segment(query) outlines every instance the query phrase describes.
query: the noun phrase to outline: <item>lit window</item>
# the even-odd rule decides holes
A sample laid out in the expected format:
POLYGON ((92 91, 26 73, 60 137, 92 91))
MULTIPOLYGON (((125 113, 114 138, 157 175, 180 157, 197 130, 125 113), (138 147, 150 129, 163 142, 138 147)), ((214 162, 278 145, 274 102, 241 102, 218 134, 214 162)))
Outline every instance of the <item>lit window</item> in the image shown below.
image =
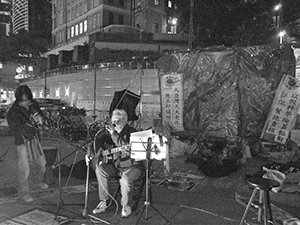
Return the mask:
POLYGON ((83 22, 81 22, 79 26, 79 32, 80 34, 83 33, 83 22))
POLYGON ((172 8, 172 1, 169 0, 168 3, 168 7, 171 8, 172 8))
POLYGON ((72 26, 71 29, 71 38, 74 37, 74 26, 72 26))
POLYGON ((87 32, 87 20, 85 20, 84 23, 84 32, 87 32))
POLYGON ((0 69, 3 69, 3 65, 4 64, 0 63, 0 69))
POLYGON ((78 34, 78 24, 76 24, 75 27, 75 36, 79 35, 78 34))
POLYGON ((159 0, 154 0, 154 4, 157 5, 159 5, 159 0))

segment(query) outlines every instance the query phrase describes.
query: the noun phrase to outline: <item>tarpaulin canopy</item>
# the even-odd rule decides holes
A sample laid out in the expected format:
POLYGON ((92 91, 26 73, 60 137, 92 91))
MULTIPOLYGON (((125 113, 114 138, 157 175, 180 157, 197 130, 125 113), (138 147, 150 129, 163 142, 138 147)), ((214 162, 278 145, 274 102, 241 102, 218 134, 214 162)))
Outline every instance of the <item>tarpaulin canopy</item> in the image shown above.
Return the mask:
MULTIPOLYGON (((283 48, 279 48, 275 46, 251 46, 253 47, 235 48, 215 51, 211 50, 188 53, 179 53, 167 54, 160 58, 159 63, 159 78, 161 79, 165 75, 179 74, 182 79, 182 123, 184 132, 198 134, 227 137, 231 136, 248 137, 255 137, 259 138, 270 109, 277 87, 283 75, 288 74, 294 76, 295 72, 295 60, 293 52, 290 46, 283 48)), ((166 120, 167 114, 163 119, 165 129, 171 131, 178 131, 172 126, 171 122, 166 120)), ((164 97, 168 97, 168 94, 162 97, 162 110, 168 113, 165 104, 164 97)), ((163 91, 161 83, 161 91, 163 91)))

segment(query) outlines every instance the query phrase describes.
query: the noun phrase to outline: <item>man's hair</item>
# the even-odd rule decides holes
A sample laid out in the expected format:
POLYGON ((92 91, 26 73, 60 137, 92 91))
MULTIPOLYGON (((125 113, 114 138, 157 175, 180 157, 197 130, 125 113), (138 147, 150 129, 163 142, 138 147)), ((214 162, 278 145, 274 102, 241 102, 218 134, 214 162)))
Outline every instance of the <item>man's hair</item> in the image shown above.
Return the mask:
POLYGON ((119 120, 123 122, 123 123, 127 123, 128 121, 128 116, 127 112, 123 109, 115 109, 112 114, 111 119, 112 121, 119 120))
POLYGON ((33 98, 33 95, 31 90, 30 89, 27 85, 22 85, 18 87, 15 92, 15 97, 17 102, 21 102, 22 100, 22 96, 24 95, 30 100, 34 99, 33 98))

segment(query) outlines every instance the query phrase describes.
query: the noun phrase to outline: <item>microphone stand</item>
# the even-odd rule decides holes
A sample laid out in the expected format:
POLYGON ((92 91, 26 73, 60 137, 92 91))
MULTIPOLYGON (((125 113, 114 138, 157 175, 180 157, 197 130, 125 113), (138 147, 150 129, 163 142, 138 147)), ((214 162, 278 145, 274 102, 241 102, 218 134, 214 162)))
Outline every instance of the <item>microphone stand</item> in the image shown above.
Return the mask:
MULTIPOLYGON (((57 203, 56 211, 54 220, 57 220, 58 218, 59 210, 63 207, 64 203, 62 199, 62 191, 63 193, 62 185, 62 181, 61 166, 61 162, 63 161, 70 156, 76 152, 80 149, 85 145, 92 141, 90 140, 88 141, 78 147, 73 151, 65 157, 63 158, 61 158, 61 142, 62 142, 59 138, 58 151, 58 162, 53 165, 52 166, 53 169, 57 167, 58 167, 58 181, 59 191, 59 195, 57 203)), ((77 205, 81 205, 83 204, 79 204, 77 205)), ((74 205, 73 203, 72 205, 74 205)))
MULTIPOLYGON (((61 162, 75 153, 86 145, 89 144, 96 139, 97 135, 101 130, 99 130, 95 136, 96 137, 92 138, 79 146, 77 148, 67 155, 65 157, 61 158, 61 144, 64 140, 54 135, 47 132, 46 133, 46 134, 59 140, 58 149, 58 162, 52 165, 52 169, 54 169, 58 167, 59 175, 58 179, 59 185, 59 199, 58 199, 56 211, 54 220, 56 221, 60 221, 59 217, 58 219, 58 214, 60 209, 64 204, 62 200, 62 191, 61 166, 61 162)), ((86 218, 88 216, 89 220, 93 219, 99 221, 97 222, 102 222, 106 224, 110 224, 110 223, 95 216, 88 214, 87 206, 88 194, 89 171, 89 167, 88 165, 87 170, 86 186, 85 197, 85 207, 83 211, 82 216, 86 218)), ((34 128, 39 131, 41 131, 37 128, 34 128)), ((73 144, 69 143, 67 144, 71 145, 73 144)))
MULTIPOLYGON (((95 141, 98 134, 101 130, 98 131, 94 137, 79 146, 73 151, 67 155, 65 157, 61 158, 61 142, 66 140, 64 140, 58 137, 43 130, 40 130, 39 128, 27 123, 27 125, 33 127, 38 133, 38 131, 42 131, 44 132, 51 137, 57 138, 59 140, 58 149, 58 162, 52 165, 52 169, 55 169, 58 165, 59 175, 59 179, 58 177, 59 185, 59 198, 57 204, 56 212, 55 215, 54 220, 57 221, 61 222, 59 218, 58 219, 58 214, 60 209, 63 205, 62 196, 62 191, 61 170, 61 162, 75 153, 86 145, 93 141, 95 141)), ((106 224, 110 224, 110 223, 95 216, 88 214, 87 206, 88 194, 89 171, 89 166, 88 165, 87 170, 86 186, 85 195, 85 207, 83 210, 82 216, 87 218, 88 216, 89 220, 93 219, 106 224)), ((67 144, 71 145, 73 144, 69 143, 67 144)))
MULTIPOLYGON (((110 223, 95 216, 89 214, 88 211, 88 199, 89 183, 89 177, 90 165, 90 161, 87 165, 86 182, 85 196, 85 200, 84 209, 82 211, 82 216, 86 218, 93 219, 107 224, 111 224, 110 223)), ((96 134, 93 139, 93 141, 96 141, 96 138, 99 133, 102 130, 99 130, 96 134)), ((89 145, 87 154, 89 155, 90 151, 90 147, 89 145)), ((95 149, 94 150, 95 152, 95 149)))

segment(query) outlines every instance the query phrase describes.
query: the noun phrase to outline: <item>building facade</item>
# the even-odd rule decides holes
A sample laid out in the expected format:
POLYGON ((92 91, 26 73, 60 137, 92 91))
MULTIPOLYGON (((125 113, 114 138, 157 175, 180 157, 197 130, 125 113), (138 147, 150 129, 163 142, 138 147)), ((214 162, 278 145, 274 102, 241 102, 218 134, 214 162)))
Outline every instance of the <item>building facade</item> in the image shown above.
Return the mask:
POLYGON ((54 0, 52 3, 52 38, 53 48, 67 43, 76 42, 81 44, 88 40, 88 35, 101 31, 103 28, 112 24, 127 25, 131 25, 131 12, 130 10, 131 6, 130 1, 120 0, 58 0, 54 0))
POLYGON ((0 36, 6 35, 7 36, 9 35, 11 27, 11 0, 0 0, 0 36))
POLYGON ((12 9, 12 21, 13 33, 16 33, 21 30, 25 30, 28 31, 29 27, 29 1, 27 0, 13 0, 12 9))
POLYGON ((52 30, 51 21, 51 0, 12 0, 12 30, 14 34, 18 33, 22 30, 28 31, 32 31, 49 42, 51 42, 51 28, 52 30))
POLYGON ((133 25, 141 29, 145 32, 150 33, 162 33, 175 34, 181 31, 178 27, 178 23, 181 15, 177 5, 171 0, 133 0, 132 6, 133 14, 133 25))
POLYGON ((52 3, 52 39, 53 47, 55 48, 63 45, 75 43, 78 45, 88 42, 88 36, 97 32, 106 32, 103 28, 113 25, 119 25, 135 27, 146 33, 164 33, 175 34, 180 31, 177 26, 180 14, 175 12, 179 11, 174 3, 170 0, 86 0, 54 0, 52 3))

